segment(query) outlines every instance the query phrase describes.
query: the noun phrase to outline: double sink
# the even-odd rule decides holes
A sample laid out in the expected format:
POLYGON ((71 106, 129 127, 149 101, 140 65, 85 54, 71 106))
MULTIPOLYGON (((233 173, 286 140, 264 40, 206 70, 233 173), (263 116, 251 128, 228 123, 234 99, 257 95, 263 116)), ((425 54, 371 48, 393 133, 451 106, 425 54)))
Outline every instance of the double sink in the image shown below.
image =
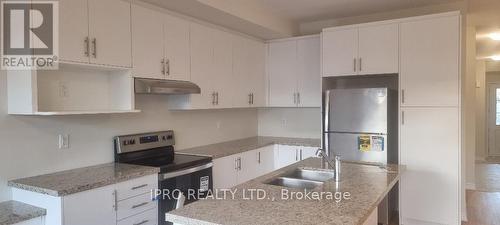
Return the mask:
POLYGON ((328 171, 311 169, 299 168, 292 171, 270 179, 270 180, 263 183, 267 184, 286 187, 292 188, 303 189, 313 189, 321 185, 326 181, 334 178, 335 176, 334 171, 328 171))

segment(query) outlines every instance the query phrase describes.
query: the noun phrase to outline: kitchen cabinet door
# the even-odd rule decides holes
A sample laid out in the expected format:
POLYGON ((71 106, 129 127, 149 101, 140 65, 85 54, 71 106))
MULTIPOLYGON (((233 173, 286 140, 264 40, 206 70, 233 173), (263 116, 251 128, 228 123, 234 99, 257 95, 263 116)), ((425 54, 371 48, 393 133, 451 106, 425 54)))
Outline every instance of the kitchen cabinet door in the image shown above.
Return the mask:
POLYGON ((257 176, 261 176, 265 174, 269 173, 273 171, 275 167, 275 158, 274 160, 275 152, 275 147, 274 145, 270 145, 259 149, 257 150, 258 156, 257 154, 258 160, 258 164, 257 176))
POLYGON ((165 69, 163 63, 164 58, 163 45, 163 25, 162 14, 157 11, 136 5, 132 5, 132 33, 133 69, 132 76, 139 77, 161 79, 165 79, 164 71, 165 69))
POLYGON ((230 188, 236 185, 238 181, 237 176, 238 171, 237 170, 237 158, 241 156, 239 155, 233 155, 220 158, 213 160, 213 175, 214 189, 225 189, 230 188))
POLYGON ((404 106, 458 106, 459 102, 460 56, 460 16, 447 16, 437 18, 407 22, 403 22, 400 26, 401 58, 401 70, 400 74, 401 86, 401 104, 404 106))
POLYGON ((276 163, 278 168, 277 169, 290 165, 298 161, 299 161, 299 149, 295 146, 282 145, 278 145, 278 155, 276 163))
POLYGON ((265 63, 266 57, 266 47, 264 43, 259 41, 249 40, 250 51, 249 61, 250 63, 250 69, 251 85, 252 89, 251 93, 253 94, 252 99, 252 107, 262 107, 266 106, 267 102, 267 96, 266 82, 267 84, 266 75, 265 63))
POLYGON ((260 165, 259 164, 259 151, 257 150, 251 150, 253 151, 248 151, 241 154, 240 159, 241 160, 240 165, 240 169, 238 173, 238 184, 240 184, 250 180, 259 176, 258 170, 260 165))
POLYGON ((359 28, 359 47, 358 70, 358 74, 362 75, 373 74, 395 74, 399 72, 399 45, 398 24, 387 24, 385 25, 381 25, 362 27, 359 28))
POLYGON ((198 85, 201 89, 201 94, 194 94, 190 95, 190 104, 192 109, 205 109, 214 106, 213 90, 211 86, 211 80, 214 73, 213 70, 213 33, 211 29, 196 23, 192 23, 190 26, 191 39, 190 37, 191 73, 191 81, 198 85))
POLYGON ((63 0, 65 1, 59 1, 59 56, 62 61, 85 63, 89 63, 89 57, 87 47, 87 39, 89 35, 88 31, 89 27, 88 20, 88 0, 63 0))
POLYGON ((114 208, 114 203, 115 199, 114 194, 114 186, 112 185, 74 194, 63 197, 63 215, 64 224, 69 225, 87 225, 91 224, 110 225, 116 224, 116 212, 114 208))
POLYGON ((317 147, 300 147, 300 160, 303 160, 312 157, 316 157, 316 153, 319 148, 317 147))
POLYGON ((345 76, 357 74, 358 41, 358 28, 348 28, 346 29, 330 30, 322 32, 322 48, 323 60, 322 64, 323 68, 323 77, 338 76, 345 76))
POLYGON ((252 68, 251 55, 251 48, 248 40, 242 37, 234 35, 233 38, 233 77, 234 85, 232 90, 233 96, 233 107, 251 107, 251 99, 250 95, 252 91, 251 83, 252 81, 251 66, 252 68))
POLYGON ((90 44, 90 63, 97 64, 131 68, 131 61, 132 53, 131 48, 132 44, 131 39, 131 12, 130 14, 131 3, 129 2, 118 0, 89 0, 89 36, 91 37, 90 44))
POLYGON ((190 25, 188 21, 170 15, 164 14, 164 35, 166 66, 166 75, 167 79, 189 81, 190 79, 190 45, 189 41, 190 37, 190 25))
POLYGON ((400 150, 401 164, 407 167, 401 181, 401 201, 402 223, 410 225, 412 220, 418 220, 426 224, 460 224, 459 210, 460 188, 459 182, 460 176, 460 145, 459 108, 451 107, 441 108, 402 108, 402 120, 400 142, 400 150))
POLYGON ((297 105, 300 107, 321 107, 321 85, 320 62, 320 39, 318 35, 310 38, 305 38, 297 40, 297 64, 298 94, 297 105))
POLYGON ((210 85, 216 93, 216 101, 215 108, 230 108, 232 104, 232 93, 231 93, 233 85, 232 79, 233 67, 233 63, 232 36, 228 33, 221 31, 217 30, 213 30, 213 60, 214 72, 210 80, 212 84, 210 85))
POLYGON ((269 82, 269 104, 273 107, 296 107, 297 74, 296 68, 297 60, 297 42, 293 40, 291 41, 283 41, 273 42, 268 45, 268 60, 269 82))

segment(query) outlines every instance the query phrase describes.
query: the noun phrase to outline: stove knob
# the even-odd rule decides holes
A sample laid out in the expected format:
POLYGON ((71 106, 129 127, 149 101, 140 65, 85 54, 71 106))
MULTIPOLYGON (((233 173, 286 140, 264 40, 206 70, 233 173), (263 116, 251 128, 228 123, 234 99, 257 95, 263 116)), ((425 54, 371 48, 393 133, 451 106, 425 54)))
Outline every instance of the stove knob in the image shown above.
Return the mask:
POLYGON ((129 144, 128 140, 124 140, 123 143, 124 147, 125 146, 129 144))
POLYGON ((135 139, 133 139, 129 141, 130 146, 131 145, 134 145, 135 143, 135 139))
POLYGON ((166 136, 162 136, 162 140, 165 141, 167 140, 167 137, 166 136))

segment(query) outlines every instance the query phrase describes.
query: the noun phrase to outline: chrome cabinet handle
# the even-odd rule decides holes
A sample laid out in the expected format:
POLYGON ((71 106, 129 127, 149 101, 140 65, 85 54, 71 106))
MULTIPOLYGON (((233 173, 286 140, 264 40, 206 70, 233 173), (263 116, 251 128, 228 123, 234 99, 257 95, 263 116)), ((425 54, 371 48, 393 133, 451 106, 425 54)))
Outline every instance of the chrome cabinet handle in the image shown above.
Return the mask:
POLYGON ((258 152, 258 163, 261 164, 261 152, 258 152))
POLYGON ((118 203, 117 191, 115 189, 113 192, 114 199, 114 203, 113 207, 116 212, 118 209, 117 203, 118 203))
POLYGON ((166 71, 167 72, 165 72, 167 76, 170 75, 170 63, 169 59, 166 59, 165 63, 166 71))
POLYGON ((215 98, 216 92, 213 92, 212 95, 212 105, 215 105, 216 103, 216 96, 215 98))
POLYGON ((357 70, 357 65, 356 67, 357 63, 357 59, 355 57, 353 60, 353 71, 356 72, 357 70))
POLYGON ((86 37, 84 40, 84 55, 87 57, 91 56, 89 54, 90 50, 89 37, 86 37))
POLYGON ((250 94, 252 93, 248 94, 248 99, 249 97, 248 104, 251 105, 252 103, 252 94, 250 94))
POLYGON ((238 162, 238 158, 236 158, 235 161, 235 170, 238 171, 239 167, 238 163, 239 164, 238 162))
POLYGON ((219 94, 220 93, 216 92, 216 105, 219 105, 219 94))
POLYGON ((97 58, 97 42, 96 38, 93 38, 92 42, 93 48, 92 56, 95 58, 97 58))
POLYGON ((401 122, 403 126, 405 123, 405 111, 402 111, 402 115, 401 122))
POLYGON ((362 58, 359 58, 359 71, 362 71, 362 58))
POLYGON ((253 106, 254 103, 254 93, 251 94, 251 100, 253 106))
POLYGON ((165 59, 162 59, 161 61, 161 65, 162 69, 161 72, 164 76, 166 74, 165 69, 165 59))
POLYGON ((144 202, 136 205, 133 205, 131 208, 133 209, 144 206, 148 204, 148 202, 144 202))
POLYGON ((136 186, 131 188, 131 190, 134 190, 146 187, 149 185, 147 184, 141 184, 143 185, 136 186))
POLYGON ((302 149, 300 149, 300 160, 303 160, 302 151, 302 149))
POLYGON ((405 90, 403 89, 402 88, 401 93, 402 102, 404 105, 405 101, 405 90))
POLYGON ((297 105, 300 105, 301 103, 301 101, 300 92, 297 92, 297 105))
POLYGON ((298 149, 296 149, 296 155, 295 160, 298 161, 298 149))
POLYGON ((134 225, 141 225, 149 222, 149 220, 145 220, 144 221, 137 223, 132 224, 134 225))
POLYGON ((294 98, 294 105, 298 104, 297 103, 297 97, 296 93, 293 94, 294 98))

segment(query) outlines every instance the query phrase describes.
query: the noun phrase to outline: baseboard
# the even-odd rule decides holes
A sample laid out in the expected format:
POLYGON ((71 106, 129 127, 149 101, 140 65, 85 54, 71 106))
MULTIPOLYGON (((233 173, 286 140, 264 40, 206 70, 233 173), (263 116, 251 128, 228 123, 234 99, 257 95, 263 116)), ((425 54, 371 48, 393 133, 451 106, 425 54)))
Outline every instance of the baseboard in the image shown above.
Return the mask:
POLYGON ((474 183, 466 183, 466 190, 476 190, 476 184, 474 183))

